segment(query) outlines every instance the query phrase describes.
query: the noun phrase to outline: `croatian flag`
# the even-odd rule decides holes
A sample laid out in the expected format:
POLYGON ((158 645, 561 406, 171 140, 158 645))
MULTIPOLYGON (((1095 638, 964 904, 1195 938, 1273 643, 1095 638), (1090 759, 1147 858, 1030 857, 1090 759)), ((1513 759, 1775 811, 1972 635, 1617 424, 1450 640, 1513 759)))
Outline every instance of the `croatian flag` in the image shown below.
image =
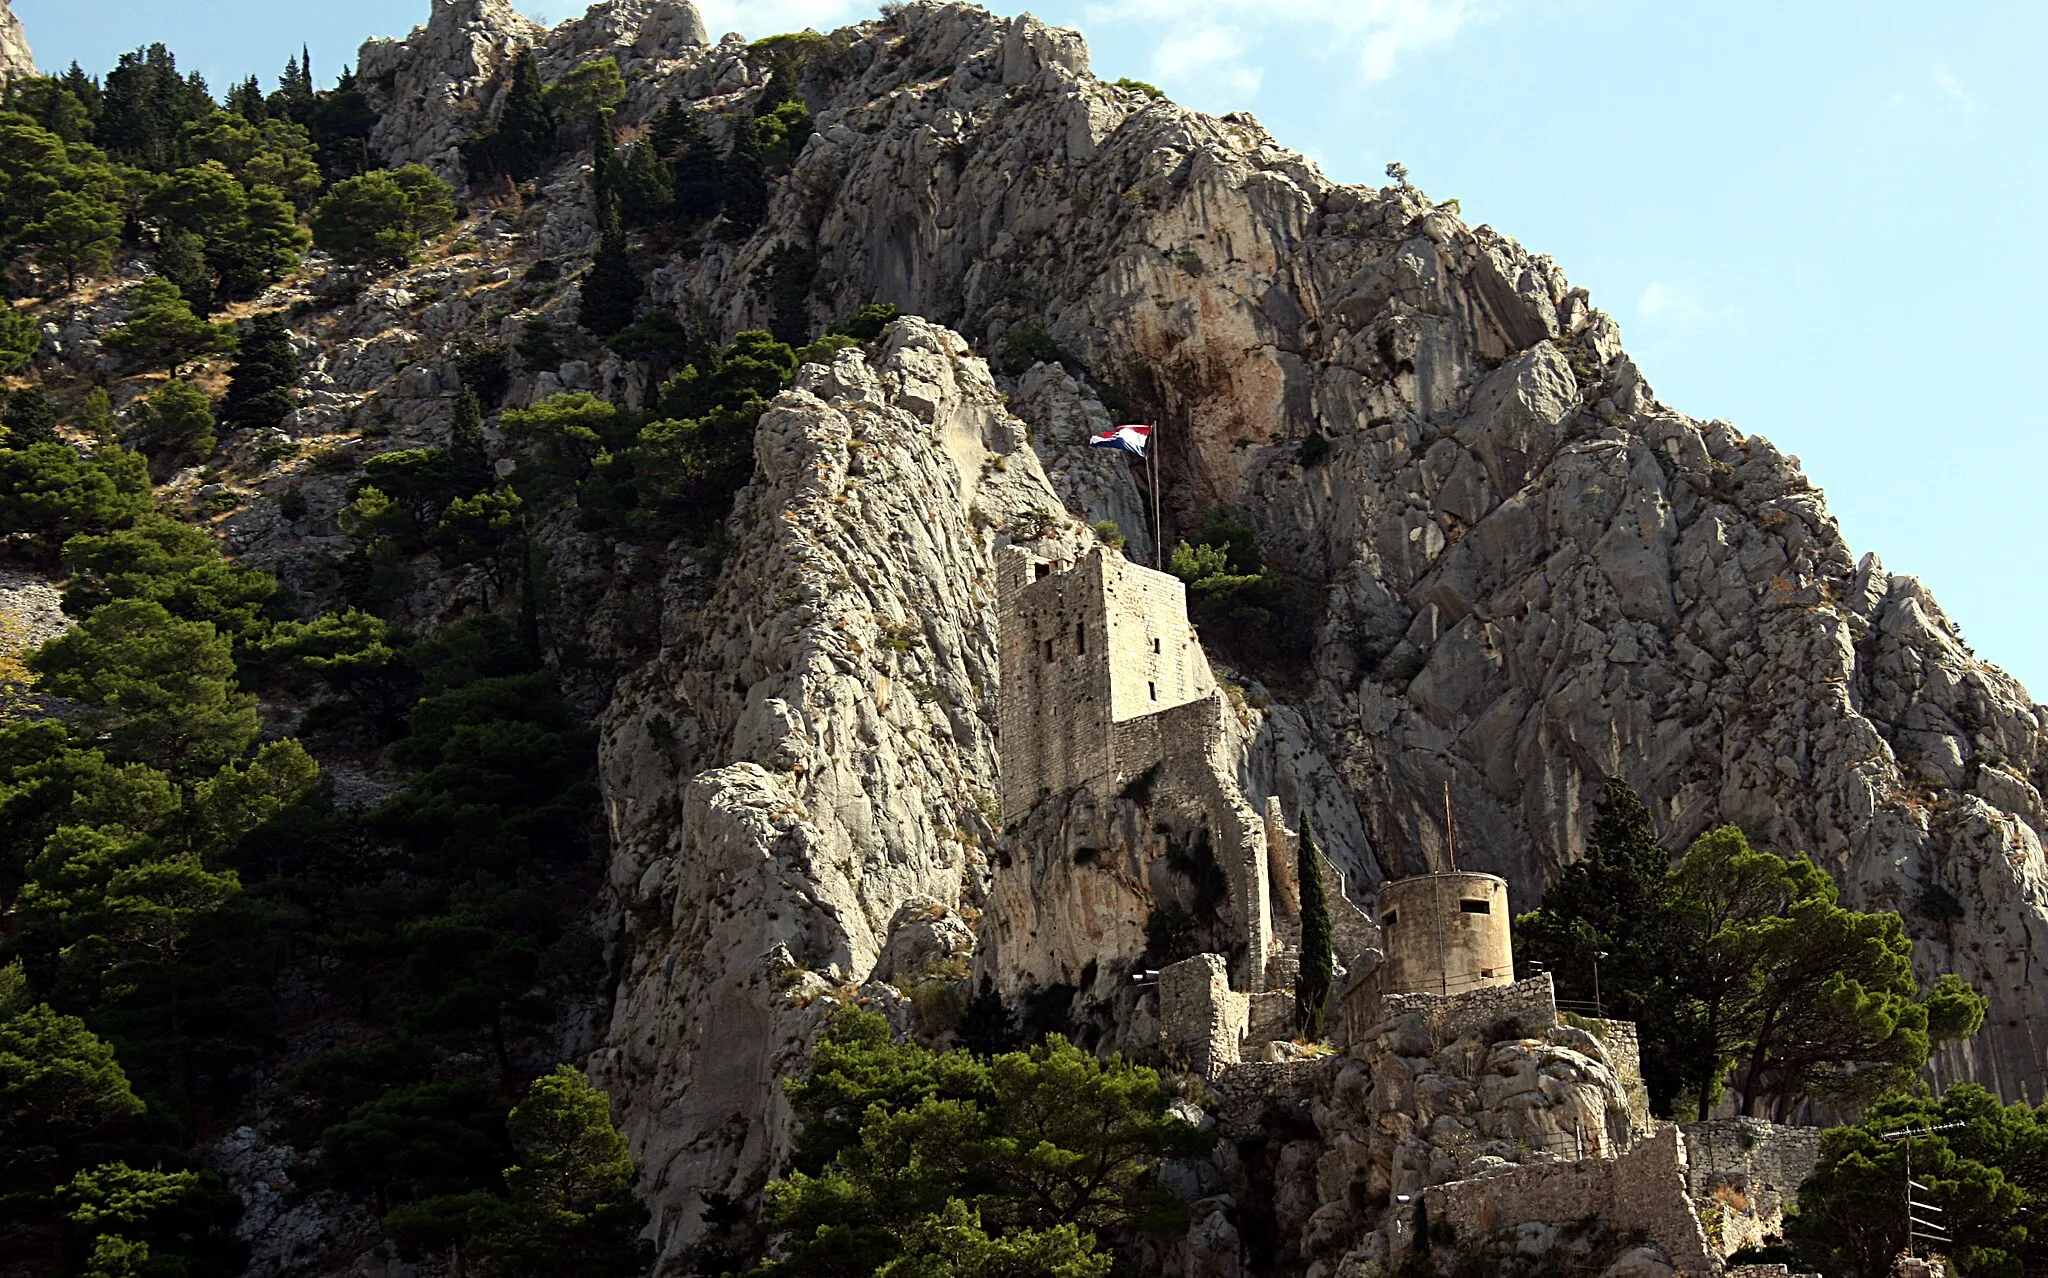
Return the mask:
POLYGON ((1141 457, 1145 456, 1152 428, 1148 425, 1124 425, 1091 437, 1090 443, 1091 447, 1119 449, 1141 457))

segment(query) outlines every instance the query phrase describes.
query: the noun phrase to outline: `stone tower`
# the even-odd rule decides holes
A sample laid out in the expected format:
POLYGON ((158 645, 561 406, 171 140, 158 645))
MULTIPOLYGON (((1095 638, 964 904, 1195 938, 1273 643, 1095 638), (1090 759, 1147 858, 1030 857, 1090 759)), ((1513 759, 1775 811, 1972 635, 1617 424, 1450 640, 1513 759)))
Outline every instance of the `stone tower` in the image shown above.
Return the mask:
POLYGON ((1155 764, 1177 753, 1208 753, 1219 732, 1214 696, 1217 685, 1187 615, 1184 584, 1168 574, 1130 564, 1117 552, 1099 547, 1075 562, 1045 559, 1013 546, 999 562, 999 600, 1002 691, 1000 717, 1003 802, 1006 822, 1020 820, 1045 795, 1085 785, 1107 798, 1155 764))
POLYGON ((1514 979, 1510 916, 1506 881, 1493 875, 1455 872, 1430 874, 1387 882, 1380 887, 1379 901, 1384 961, 1377 974, 1379 994, 1415 993, 1456 994, 1483 987, 1513 984, 1514 979))

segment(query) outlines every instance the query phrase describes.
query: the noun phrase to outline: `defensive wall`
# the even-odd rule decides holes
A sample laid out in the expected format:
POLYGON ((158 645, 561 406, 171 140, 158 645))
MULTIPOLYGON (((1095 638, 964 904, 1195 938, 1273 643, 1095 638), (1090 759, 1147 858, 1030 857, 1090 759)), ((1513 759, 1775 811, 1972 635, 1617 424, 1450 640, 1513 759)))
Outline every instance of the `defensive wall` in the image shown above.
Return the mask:
POLYGON ((1618 1231, 1640 1231, 1685 1278, 1702 1278, 1722 1272, 1721 1257, 1712 1251, 1688 1191, 1686 1148, 1677 1127, 1668 1125, 1617 1158, 1528 1163, 1503 1172, 1428 1187, 1423 1193, 1431 1222, 1451 1222, 1462 1236, 1481 1235, 1529 1222, 1574 1221, 1595 1213, 1618 1231))

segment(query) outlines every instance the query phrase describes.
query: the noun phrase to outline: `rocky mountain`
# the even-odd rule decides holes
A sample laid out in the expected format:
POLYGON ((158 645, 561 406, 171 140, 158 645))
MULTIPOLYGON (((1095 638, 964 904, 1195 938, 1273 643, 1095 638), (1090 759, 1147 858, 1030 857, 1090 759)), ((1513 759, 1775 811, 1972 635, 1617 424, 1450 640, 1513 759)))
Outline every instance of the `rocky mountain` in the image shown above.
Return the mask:
MULTIPOLYGON (((1093 76, 1080 35, 968 4, 918 2, 815 41, 797 88, 816 126, 752 233, 652 244, 651 302, 731 335, 770 325, 812 332, 874 300, 906 313, 874 343, 807 367, 757 426, 756 468, 716 551, 618 541, 557 510, 539 529, 554 601, 549 642, 580 705, 597 720, 611 863, 595 916, 613 972, 579 1038, 642 1160, 662 1254, 678 1258, 703 1236, 703 1193, 756 1194, 793 1135, 782 1088, 830 1007, 864 996, 910 1026, 924 1011, 904 994, 934 972, 990 972, 1013 996, 1062 989, 1066 1016, 1135 1045, 1153 1028, 1128 983, 1155 888, 1086 872, 1052 850, 1106 846, 1165 817, 1143 806, 1001 811, 995 556, 1012 543, 1076 555, 1112 520, 1149 561, 1149 495, 1130 465, 1085 444, 1115 420, 1156 421, 1168 543, 1227 506, 1251 519, 1266 561, 1306 585, 1284 659, 1246 654, 1226 762, 1248 802, 1306 811, 1362 906, 1380 881, 1442 863, 1448 787, 1462 866, 1505 875, 1519 910, 1575 855, 1602 780, 1621 773, 1649 800, 1668 848, 1730 821, 1767 846, 1814 853, 1856 905, 1904 912, 1924 974, 1958 971, 1992 1000, 1983 1033, 1942 1053, 1932 1070, 2037 1100, 2048 1090, 2048 996, 2030 982, 2035 934, 2048 943, 2047 717, 2021 686, 1968 649, 1925 585, 1853 553, 1795 459, 1726 422, 1699 422, 1655 398, 1608 317, 1550 261, 1410 186, 1340 186, 1244 114, 1213 118, 1093 76)), ((292 580, 351 545, 335 522, 348 467, 379 451, 447 441, 467 348, 574 312, 578 288, 533 285, 539 261, 576 266, 598 243, 587 161, 566 161, 521 198, 483 191, 448 253, 379 281, 336 310, 310 305, 337 273, 317 262, 274 293, 312 369, 279 449, 247 439, 243 480, 189 470, 169 486, 199 499, 229 482, 243 502, 218 522, 231 550, 292 580)), ((377 155, 464 179, 459 147, 493 119, 514 56, 532 48, 545 78, 610 55, 628 82, 616 123, 631 138, 679 98, 718 139, 771 75, 766 53, 733 34, 714 41, 685 0, 612 0, 548 29, 499 0, 437 0, 425 27, 361 50, 377 155)), ((506 402, 527 405, 566 387, 645 404, 648 369, 606 353, 518 368, 506 402)), ((467 570, 426 567, 403 615, 428 628, 476 595, 467 570)), ((87 309, 51 330, 44 356, 93 372, 108 314, 87 309)), ((241 1142, 251 1179, 277 1160, 241 1142)), ((0 40, 29 65, 11 17, 0 40)))
MULTIPOLYGON (((951 328, 984 353, 1038 324, 1086 376, 1035 368, 1010 395, 1050 482, 1079 520, 1144 528, 1144 500, 1127 469, 1079 446, 1117 412, 1160 422, 1169 538, 1221 503, 1249 512, 1268 560, 1318 586, 1311 659, 1273 683, 1338 777, 1337 854, 1371 880, 1425 868, 1444 846, 1443 787, 1452 790, 1464 864, 1506 874, 1521 905, 1573 854, 1599 780, 1618 771, 1649 799, 1674 850, 1711 824, 1735 821, 1772 846, 1813 851, 1860 905, 1906 911, 1926 970, 1959 970, 1993 997, 1987 1029, 1936 1067, 2023 1096, 2043 1089, 2042 1003, 2029 978, 2043 911, 2042 713, 2016 682, 1969 652, 1924 585, 1853 554, 1796 460, 1725 422, 1699 422, 1658 400, 1622 347, 1618 326, 1548 260, 1403 184, 1376 190, 1333 183, 1244 114, 1216 119, 1093 77, 1078 34, 960 4, 912 4, 831 37, 801 85, 818 127, 755 234, 660 266, 654 297, 731 332, 776 318, 765 280, 781 252, 799 250, 811 323, 879 298, 951 328), (1962 921, 1913 912, 1936 891, 1963 902, 1962 921)), ((660 656, 620 686, 605 715, 618 914, 639 955, 622 980, 608 1057, 644 1144, 698 1152, 666 1165, 662 1194, 757 1176, 775 1142, 771 1077, 796 1036, 763 1001, 775 961, 846 982, 868 977, 902 903, 971 901, 990 872, 953 831, 977 827, 965 791, 990 787, 988 600, 974 594, 973 467, 949 493, 944 466, 888 473, 892 504, 784 521, 726 561, 713 634, 665 610, 660 656), (831 609, 925 619, 931 668, 892 674, 861 668, 870 619, 828 645, 831 609), (643 725, 682 706, 690 725, 664 763, 643 725), (688 1035, 751 1043, 743 1060, 702 1058, 688 1035), (943 688, 951 710, 903 696, 904 681, 943 688), (734 854, 756 867, 743 894, 720 868, 734 854), (879 556, 903 535, 934 539, 928 553, 879 556), (765 938, 737 962, 720 929, 765 938), (644 933, 626 917, 649 909, 668 922, 644 933)), ((496 2, 443 3, 406 43, 365 46, 364 72, 391 85, 378 141, 388 156, 453 169, 452 145, 488 113, 506 51, 536 41, 549 67, 608 50, 629 74, 628 125, 681 94, 713 125, 766 77, 738 36, 710 44, 689 5, 618 2, 544 33, 496 2)), ((904 414, 982 448, 1000 413, 957 339, 905 335, 878 375, 793 401, 763 421, 761 479, 744 510, 804 502, 902 454, 847 450, 868 422, 904 414), (879 415, 850 419, 835 395, 879 415)), ((594 230, 566 200, 550 211, 546 248, 594 230)))

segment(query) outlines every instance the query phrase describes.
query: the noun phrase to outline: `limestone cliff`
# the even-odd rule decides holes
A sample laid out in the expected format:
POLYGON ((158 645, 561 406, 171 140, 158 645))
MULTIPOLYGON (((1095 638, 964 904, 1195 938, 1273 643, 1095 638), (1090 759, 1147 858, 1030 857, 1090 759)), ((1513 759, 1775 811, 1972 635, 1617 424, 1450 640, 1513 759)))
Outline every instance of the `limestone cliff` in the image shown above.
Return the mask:
POLYGON ((6 0, 0 0, 0 88, 17 79, 34 76, 38 73, 23 25, 6 0))

